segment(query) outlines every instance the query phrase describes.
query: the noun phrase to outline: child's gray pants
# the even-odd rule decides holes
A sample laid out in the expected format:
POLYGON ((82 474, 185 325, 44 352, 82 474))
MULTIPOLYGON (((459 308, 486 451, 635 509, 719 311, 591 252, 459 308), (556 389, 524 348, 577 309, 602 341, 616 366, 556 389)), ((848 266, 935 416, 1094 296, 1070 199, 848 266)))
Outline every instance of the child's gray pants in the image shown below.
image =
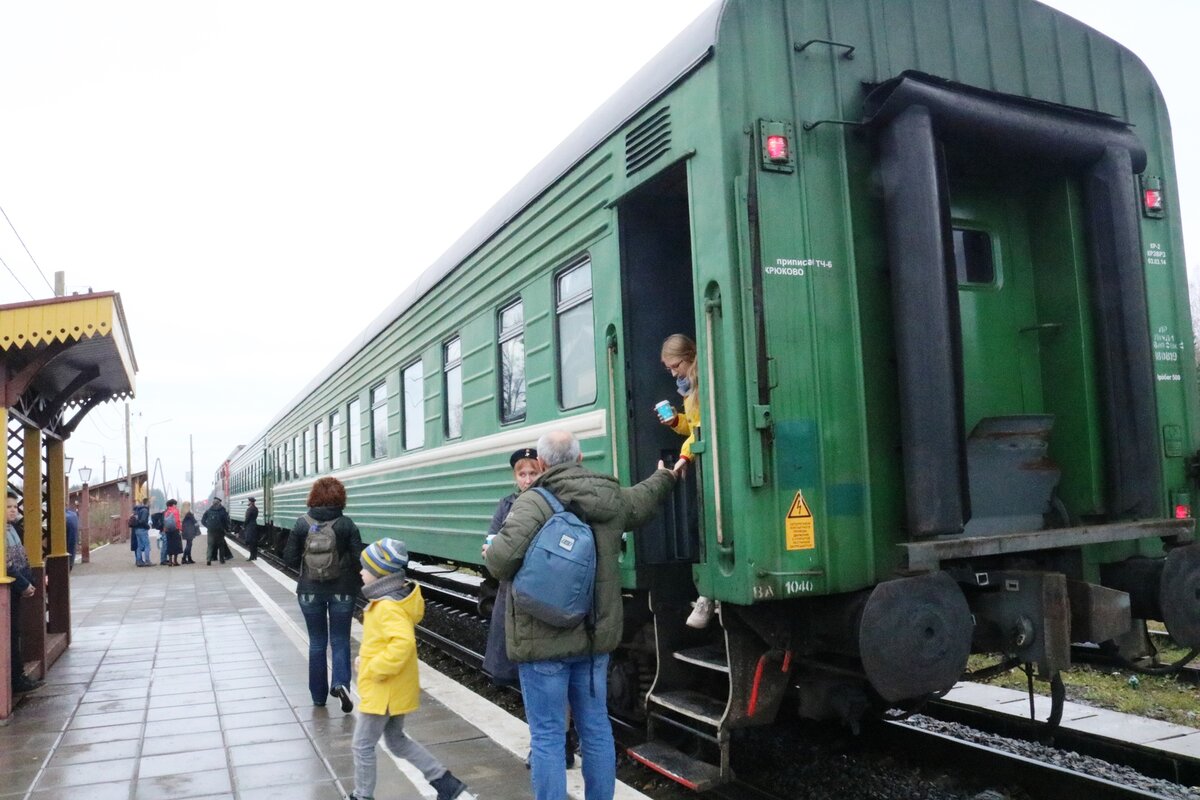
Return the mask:
POLYGON ((422 773, 426 780, 431 781, 441 777, 447 769, 421 745, 406 735, 403 730, 405 717, 373 714, 358 711, 352 744, 355 768, 355 796, 359 798, 373 798, 376 782, 376 745, 382 736, 387 747, 396 757, 406 760, 422 773))

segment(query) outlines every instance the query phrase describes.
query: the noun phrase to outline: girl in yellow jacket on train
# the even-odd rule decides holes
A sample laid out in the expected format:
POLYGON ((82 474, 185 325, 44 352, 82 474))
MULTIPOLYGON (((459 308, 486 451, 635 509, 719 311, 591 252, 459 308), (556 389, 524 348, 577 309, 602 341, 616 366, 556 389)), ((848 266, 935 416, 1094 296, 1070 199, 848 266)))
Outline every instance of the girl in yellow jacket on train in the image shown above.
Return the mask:
POLYGON ((420 692, 415 627, 424 617, 424 603, 420 587, 406 579, 407 549, 403 541, 386 538, 370 544, 360 555, 363 594, 369 602, 363 613, 363 639, 356 662, 360 700, 352 745, 355 768, 355 788, 350 797, 359 800, 372 799, 376 781, 376 746, 381 736, 393 754, 408 761, 422 773, 436 791, 438 800, 451 800, 464 794, 466 787, 421 745, 406 735, 403 730, 405 715, 418 709, 420 692))
MULTIPOLYGON (((683 397, 682 414, 665 401, 659 404, 658 411, 660 422, 686 438, 680 449, 680 457, 673 469, 678 479, 683 478, 693 457, 691 447, 695 439, 695 432, 700 423, 700 412, 696 344, 691 338, 683 334, 672 334, 664 340, 660 355, 662 363, 676 381, 677 391, 683 397)), ((686 622, 689 627, 704 628, 709 624, 714 611, 714 603, 709 597, 699 596, 686 622)))

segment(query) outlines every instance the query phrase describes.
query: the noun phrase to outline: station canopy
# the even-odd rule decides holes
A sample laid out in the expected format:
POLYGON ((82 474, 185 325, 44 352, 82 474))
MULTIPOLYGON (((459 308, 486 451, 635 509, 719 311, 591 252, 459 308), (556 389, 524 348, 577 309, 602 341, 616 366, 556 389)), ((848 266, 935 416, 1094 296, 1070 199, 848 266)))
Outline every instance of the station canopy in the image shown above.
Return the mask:
POLYGON ((118 292, 98 292, 0 306, 0 357, 3 400, 10 413, 56 437, 66 439, 91 408, 104 401, 133 397, 136 363, 118 292))

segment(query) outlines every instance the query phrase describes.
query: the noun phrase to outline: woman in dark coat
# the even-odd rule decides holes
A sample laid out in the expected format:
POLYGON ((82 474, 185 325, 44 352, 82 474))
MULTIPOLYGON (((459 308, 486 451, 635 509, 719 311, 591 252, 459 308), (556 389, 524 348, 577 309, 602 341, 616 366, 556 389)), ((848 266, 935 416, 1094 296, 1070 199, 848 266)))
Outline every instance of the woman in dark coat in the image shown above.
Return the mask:
POLYGON ((184 503, 183 508, 184 514, 182 522, 182 538, 184 543, 181 563, 186 564, 193 564, 195 563, 192 557, 192 546, 194 539, 200 534, 199 525, 192 511, 189 503, 184 503))
POLYGON ((342 513, 346 503, 345 486, 336 479, 324 476, 314 483, 307 500, 308 513, 298 518, 288 537, 284 558, 286 565, 301 570, 297 588, 298 601, 306 623, 309 639, 309 688, 315 706, 324 706, 328 695, 340 698, 343 712, 348 713, 354 709, 348 690, 351 678, 350 655, 350 631, 355 599, 361 588, 359 559, 364 546, 359 530, 353 521, 342 513), (312 574, 319 560, 314 552, 307 557, 309 538, 323 539, 330 528, 333 532, 336 551, 336 576, 320 580, 312 574), (330 648, 332 652, 333 674, 331 683, 328 676, 327 652, 330 648))
MULTIPOLYGON (((520 684, 516 665, 507 656, 505 638, 505 610, 511 581, 499 581, 488 629, 488 637, 483 668, 496 685, 516 687, 520 684)), ((510 460, 517 491, 501 499, 496 508, 488 529, 483 548, 484 553, 494 534, 499 532, 516 498, 531 485, 541 472, 536 450, 532 448, 524 448, 512 453, 510 460)))

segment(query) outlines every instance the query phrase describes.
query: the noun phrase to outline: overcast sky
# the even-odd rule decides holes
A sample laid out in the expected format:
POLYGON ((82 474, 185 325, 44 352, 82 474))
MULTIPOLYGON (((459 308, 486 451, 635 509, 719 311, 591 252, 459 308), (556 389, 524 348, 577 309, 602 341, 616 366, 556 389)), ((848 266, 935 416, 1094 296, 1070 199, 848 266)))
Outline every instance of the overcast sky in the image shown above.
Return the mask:
MULTIPOLYGON (((161 460, 170 493, 187 500, 188 434, 195 436, 196 498, 207 496, 215 468, 237 444, 246 443, 373 318, 536 163, 707 6, 710 0, 609 0, 589 4, 559 0, 461 0, 455 3, 112 0, 45 1, 0 0, 0 204, 48 279, 65 270, 68 291, 115 290, 121 294, 140 371, 132 410, 133 470, 143 470, 146 436, 152 461, 161 460)), ((1193 265, 1198 261, 1200 188, 1200 114, 1187 99, 1200 6, 1196 0, 1050 0, 1058 7, 1124 43, 1147 63, 1163 88, 1173 120, 1180 183, 1178 195, 1193 265)), ((97 483, 105 455, 110 480, 125 463, 124 404, 108 403, 92 411, 67 445, 75 467, 89 466, 97 483)), ((53 294, 8 225, 0 216, 0 256, 17 277, 0 267, 0 303, 53 294)))

